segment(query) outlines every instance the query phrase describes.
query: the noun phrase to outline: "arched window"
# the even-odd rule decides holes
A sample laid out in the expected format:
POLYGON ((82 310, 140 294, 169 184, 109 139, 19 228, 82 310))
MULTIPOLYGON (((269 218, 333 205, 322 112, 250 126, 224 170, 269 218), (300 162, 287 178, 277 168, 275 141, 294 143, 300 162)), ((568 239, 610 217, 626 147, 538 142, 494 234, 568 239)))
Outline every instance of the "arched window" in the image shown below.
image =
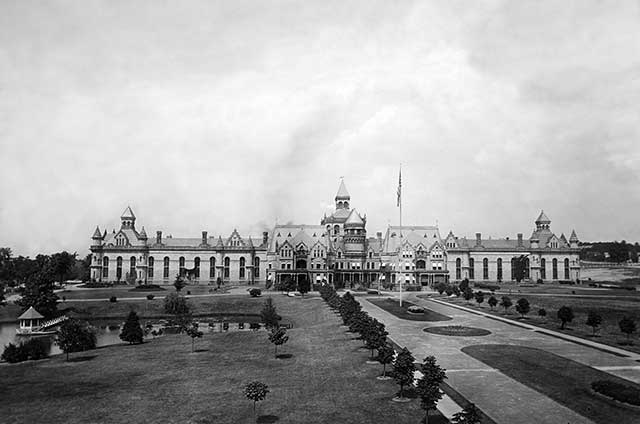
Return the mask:
POLYGON ((503 277, 502 260, 503 259, 499 258, 497 260, 497 279, 500 281, 502 281, 503 277))
POLYGON ((252 274, 256 277, 259 277, 260 273, 259 271, 260 269, 260 259, 259 257, 255 257, 254 260, 254 274, 252 274))
POLYGON ((163 262, 163 278, 169 278, 169 265, 170 261, 169 257, 164 257, 163 262))
POLYGON ((194 274, 195 278, 199 278, 200 276, 200 258, 198 257, 197 256, 194 260, 194 274))
POLYGON ((340 226, 338 225, 334 225, 334 235, 339 235, 340 230, 340 226))
POLYGON ((240 257, 239 262, 239 278, 244 279, 245 277, 245 259, 244 257, 240 257))
POLYGON ((461 270, 461 260, 462 259, 458 258, 456 260, 456 280, 461 280, 462 277, 460 276, 462 275, 461 270))
POLYGON ((557 280, 558 278, 558 262, 556 258, 555 257, 552 261, 552 276, 553 280, 557 280))
POLYGON ((489 263, 488 258, 484 258, 483 261, 483 279, 486 280, 489 278, 489 263))
POLYGON ((185 274, 185 259, 184 257, 180 257, 179 260, 179 274, 180 276, 184 276, 185 274))
POLYGON ((136 258, 135 256, 131 256, 130 261, 130 265, 129 276, 133 276, 135 279, 136 275, 136 258))
POLYGON ((216 261, 215 257, 210 257, 210 261, 209 267, 210 267, 209 271, 209 275, 210 279, 214 279, 215 277, 215 267, 216 261))
POLYGON ((154 257, 150 256, 148 259, 148 270, 147 274, 149 278, 153 278, 154 274, 154 257))
POLYGON ((230 275, 230 259, 229 257, 225 257, 224 260, 224 278, 228 279, 230 275))
POLYGON ((102 277, 104 278, 108 278, 108 273, 109 259, 108 257, 104 257, 102 263, 102 277))
POLYGON ((569 259, 567 258, 565 258, 564 263, 564 279, 566 280, 570 280, 570 274, 569 259))
POLYGON ((116 260, 116 278, 119 282, 122 278, 122 264, 123 260, 122 257, 118 256, 116 260))
POLYGON ((426 262, 423 260, 420 260, 416 261, 416 269, 426 269, 426 262))
POLYGON ((470 258, 469 261, 469 279, 472 280, 475 278, 475 271, 474 273, 475 262, 474 258, 470 258))
POLYGON ((543 257, 541 260, 540 269, 540 277, 542 280, 546 279, 546 261, 543 257))

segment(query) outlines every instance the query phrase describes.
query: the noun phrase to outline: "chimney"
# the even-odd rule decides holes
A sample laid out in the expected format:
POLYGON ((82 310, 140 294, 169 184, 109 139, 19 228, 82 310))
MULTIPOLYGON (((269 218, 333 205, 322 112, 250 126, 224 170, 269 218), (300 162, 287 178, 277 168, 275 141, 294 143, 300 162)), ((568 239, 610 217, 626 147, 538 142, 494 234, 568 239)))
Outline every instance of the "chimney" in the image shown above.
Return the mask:
POLYGON ((522 233, 518 233, 517 236, 518 240, 517 243, 517 247, 523 247, 523 235, 522 233))
POLYGON ((156 243, 158 244, 162 244, 162 231, 157 231, 156 236, 156 243))
POLYGON ((268 231, 267 233, 266 231, 262 233, 263 237, 262 243, 265 245, 268 243, 268 231))
POLYGON ((376 233, 377 239, 382 239, 382 232, 378 232, 376 233))
POLYGON ((482 245, 481 238, 481 233, 476 233, 476 246, 480 246, 482 245))
POLYGON ((202 231, 202 245, 207 245, 207 233, 208 235, 207 231, 202 231))

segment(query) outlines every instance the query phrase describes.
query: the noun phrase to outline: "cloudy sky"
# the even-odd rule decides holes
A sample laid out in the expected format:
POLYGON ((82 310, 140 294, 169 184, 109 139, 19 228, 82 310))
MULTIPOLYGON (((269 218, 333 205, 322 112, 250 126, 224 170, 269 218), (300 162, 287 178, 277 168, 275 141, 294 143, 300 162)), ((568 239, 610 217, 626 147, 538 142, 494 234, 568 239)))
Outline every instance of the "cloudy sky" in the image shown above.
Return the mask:
POLYGON ((110 231, 118 227, 120 214, 130 204, 150 235, 158 229, 175 236, 199 236, 201 230, 227 235, 234 229, 255 235, 276 222, 316 223, 331 208, 341 175, 345 178, 354 206, 367 216, 370 235, 398 222, 395 194, 400 162, 403 167, 403 223, 429 225, 438 222, 442 233, 472 236, 476 232, 499 237, 531 232, 536 215, 544 208, 557 234, 575 229, 582 240, 640 240, 640 14, 638 1, 302 1, 49 1, 1 0, 0 5, 0 244, 23 256, 65 250, 86 254, 95 225, 110 231))

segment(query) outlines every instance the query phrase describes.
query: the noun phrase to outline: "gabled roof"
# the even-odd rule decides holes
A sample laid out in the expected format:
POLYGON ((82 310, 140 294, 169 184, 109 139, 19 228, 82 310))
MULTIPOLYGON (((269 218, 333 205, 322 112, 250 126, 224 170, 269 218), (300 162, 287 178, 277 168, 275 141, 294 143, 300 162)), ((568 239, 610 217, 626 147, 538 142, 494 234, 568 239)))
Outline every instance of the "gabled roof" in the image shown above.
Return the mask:
POLYGON ((571 242, 575 242, 579 241, 579 240, 576 234, 575 230, 572 230, 569 241, 571 242))
POLYGON ((97 225, 96 229, 93 234, 92 239, 102 239, 102 235, 100 231, 98 226, 97 225))
POLYGON ((350 199, 350 196, 346 188, 344 181, 344 179, 341 179, 340 185, 338 191, 336 195, 336 199, 350 199))
POLYGON ((560 242, 561 241, 565 244, 569 243, 568 242, 564 234, 565 233, 562 233, 560 238, 560 242))
POLYGON ((325 237, 326 231, 325 227, 321 225, 302 225, 290 224, 288 225, 276 225, 272 231, 272 235, 269 240, 269 246, 268 251, 273 253, 277 251, 276 244, 282 245, 287 240, 292 246, 296 246, 302 241, 307 247, 312 246, 319 241, 325 242, 327 238, 325 237))
POLYGON ((435 226, 389 226, 384 239, 382 251, 385 252, 396 252, 400 246, 406 243, 412 246, 416 246, 421 243, 424 245, 430 245, 432 242, 441 240, 438 228, 435 226))
POLYGON ((139 238, 142 239, 147 239, 147 235, 144 227, 143 225, 141 232, 139 234, 139 238))
POLYGON ((33 308, 33 306, 31 306, 18 318, 19 320, 26 319, 42 319, 45 317, 42 315, 33 308))
POLYGON ((549 218, 546 215, 543 210, 542 210, 539 216, 535 222, 538 223, 549 223, 551 222, 549 218))
POLYGON ((130 206, 127 206, 127 207, 121 216, 121 218, 126 219, 134 219, 136 218, 130 206))

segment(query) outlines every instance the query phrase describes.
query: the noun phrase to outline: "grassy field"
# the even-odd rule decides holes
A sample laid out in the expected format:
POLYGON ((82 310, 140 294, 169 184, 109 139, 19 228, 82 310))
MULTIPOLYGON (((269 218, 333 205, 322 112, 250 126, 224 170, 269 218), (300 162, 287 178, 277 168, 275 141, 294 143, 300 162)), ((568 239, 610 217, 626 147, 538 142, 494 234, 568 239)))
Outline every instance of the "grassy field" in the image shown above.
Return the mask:
POLYGON ((415 304, 404 300, 402 306, 400 306, 399 301, 395 299, 386 298, 382 299, 376 298, 367 298, 366 300, 392 314, 399 318, 414 321, 442 321, 451 320, 451 317, 447 316, 425 308, 424 313, 412 313, 408 312, 407 308, 415 304))
MULTIPOLYGON (((14 423, 118 423, 125 422, 148 423, 247 423, 254 422, 251 402, 242 395, 242 386, 255 379, 269 384, 271 392, 259 408, 259 422, 298 423, 417 423, 423 415, 417 399, 405 404, 391 402, 398 387, 391 381, 379 381, 375 377, 381 373, 381 366, 365 364, 369 352, 360 349, 361 343, 339 326, 339 320, 322 301, 316 298, 303 299, 274 295, 273 299, 281 315, 295 324, 289 332, 290 340, 278 351, 292 356, 285 359, 275 359, 265 331, 208 334, 196 342, 197 353, 191 353, 191 339, 184 335, 169 335, 138 346, 114 346, 72 355, 80 361, 66 363, 62 357, 13 365, 0 365, 0 398, 2 402, 2 421, 14 423)), ((227 298, 215 297, 207 301, 220 302, 227 298)), ((444 423, 443 419, 432 418, 430 423, 444 423)), ((220 305, 212 305, 212 309, 222 309, 220 305)))
POLYGON ((620 424, 631 424, 640 422, 640 409, 629 407, 595 394, 590 389, 591 382, 598 380, 610 380, 639 388, 640 386, 609 374, 542 350, 519 346, 505 345, 476 345, 463 348, 463 352, 481 361, 523 384, 542 393, 561 404, 599 424, 615 423, 620 424))
MULTIPOLYGON (((164 285, 160 290, 148 291, 133 290, 132 286, 120 286, 109 288, 86 288, 82 289, 74 288, 70 288, 56 291, 57 296, 61 299, 64 297, 68 300, 83 299, 99 299, 108 298, 112 296, 119 298, 146 297, 147 294, 153 294, 156 296, 164 296, 176 290, 172 285, 164 285)), ((213 290, 218 286, 200 285, 190 285, 181 290, 181 294, 186 295, 188 291, 193 295, 223 293, 227 289, 213 290)))
MULTIPOLYGON (((622 346, 626 341, 626 335, 620 332, 618 322, 625 315, 634 319, 640 328, 640 303, 635 299, 616 298, 614 299, 583 296, 565 297, 541 296, 520 294, 509 296, 514 304, 506 313, 499 305, 492 311, 487 303, 487 296, 485 296, 485 302, 479 305, 474 301, 467 302, 462 298, 451 298, 444 296, 438 299, 455 304, 474 308, 484 312, 515 319, 521 319, 519 314, 515 310, 515 304, 519 298, 526 298, 531 306, 531 310, 523 321, 534 325, 602 343, 640 353, 639 330, 630 337, 634 344, 622 346), (596 338, 592 334, 592 328, 586 325, 587 313, 592 310, 598 312, 604 319, 596 338), (571 307, 574 313, 574 318, 572 322, 567 324, 564 330, 559 329, 561 323, 557 318, 557 310, 564 305, 571 307), (547 316, 543 318, 537 315, 539 309, 546 309, 547 316)), ((499 302, 502 295, 495 295, 499 302)))

